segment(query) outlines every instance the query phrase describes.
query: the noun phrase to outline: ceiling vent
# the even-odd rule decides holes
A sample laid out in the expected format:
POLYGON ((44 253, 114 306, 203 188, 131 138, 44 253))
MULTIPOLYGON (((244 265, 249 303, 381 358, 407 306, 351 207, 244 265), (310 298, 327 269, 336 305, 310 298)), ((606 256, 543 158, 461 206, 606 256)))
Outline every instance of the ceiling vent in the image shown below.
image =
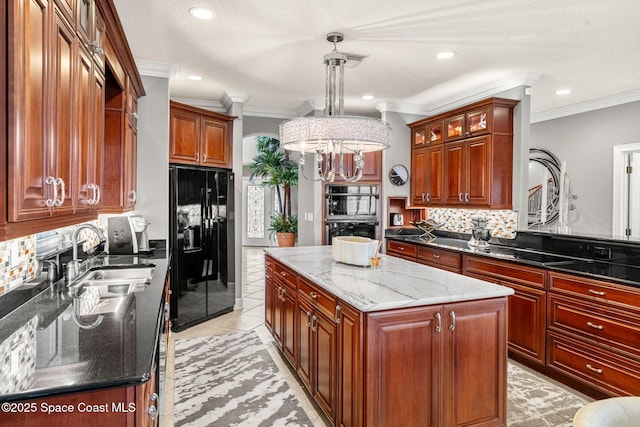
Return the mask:
POLYGON ((356 67, 369 56, 367 55, 361 55, 349 53, 346 53, 342 52, 347 58, 347 60, 344 65, 345 67, 354 68, 356 67))

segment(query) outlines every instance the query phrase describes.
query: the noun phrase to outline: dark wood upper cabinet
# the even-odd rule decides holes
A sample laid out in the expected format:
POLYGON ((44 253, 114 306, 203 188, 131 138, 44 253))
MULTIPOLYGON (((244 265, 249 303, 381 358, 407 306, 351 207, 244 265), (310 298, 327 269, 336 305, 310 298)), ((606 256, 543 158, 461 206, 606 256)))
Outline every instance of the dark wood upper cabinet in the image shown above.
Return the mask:
POLYGON ((411 124, 413 139, 412 147, 411 196, 413 205, 424 206, 474 206, 509 210, 512 206, 513 124, 513 109, 518 101, 495 98, 491 98, 484 101, 411 124), (422 147, 416 143, 415 135, 426 128, 426 141, 422 147))
MULTIPOLYGON (((135 100, 145 92, 122 30, 112 0, 10 0, 0 11, 0 20, 7 32, 0 37, 2 62, 8 65, 1 73, 0 102, 6 108, 7 126, 2 128, 7 138, 0 140, 1 163, 7 172, 1 183, 7 190, 0 202, 0 240, 12 238, 95 219, 103 201, 102 196, 110 191, 104 188, 103 170, 105 130, 106 56, 102 45, 111 37, 111 65, 132 83, 135 100)), ((124 128, 115 132, 124 138, 124 128)))
POLYGON ((232 128, 235 117, 229 116, 171 101, 170 106, 170 149, 169 162, 174 163, 227 168, 232 168, 232 128))

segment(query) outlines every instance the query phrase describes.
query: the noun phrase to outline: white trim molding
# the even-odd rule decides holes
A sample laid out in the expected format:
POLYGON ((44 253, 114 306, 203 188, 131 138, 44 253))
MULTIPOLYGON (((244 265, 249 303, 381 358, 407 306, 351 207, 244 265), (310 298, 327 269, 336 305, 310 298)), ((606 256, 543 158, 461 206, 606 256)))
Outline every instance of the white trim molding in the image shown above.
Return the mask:
POLYGON ((142 60, 136 60, 136 65, 141 75, 149 76, 154 77, 158 77, 173 78, 180 72, 181 68, 178 64, 172 64, 157 62, 142 60))
POLYGON ((567 106, 541 112, 532 114, 531 117, 531 123, 545 121, 586 112, 633 102, 640 100, 640 89, 639 89, 590 100, 573 104, 567 106))

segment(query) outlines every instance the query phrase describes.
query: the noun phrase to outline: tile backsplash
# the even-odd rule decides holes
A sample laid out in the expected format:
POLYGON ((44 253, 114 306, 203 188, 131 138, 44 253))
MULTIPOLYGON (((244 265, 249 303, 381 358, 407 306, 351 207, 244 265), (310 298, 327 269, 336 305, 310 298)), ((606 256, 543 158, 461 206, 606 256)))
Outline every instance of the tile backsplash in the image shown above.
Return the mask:
POLYGON ((518 212, 510 210, 493 210, 471 209, 435 208, 427 208, 427 217, 437 222, 445 224, 439 228, 443 230, 461 233, 471 233, 472 227, 471 218, 475 216, 484 216, 487 220, 487 224, 486 228, 491 230, 492 236, 510 239, 515 238, 516 234, 518 219, 518 212))
MULTIPOLYGON (((15 239, 0 242, 0 296, 16 288, 25 282, 35 278, 38 265, 36 258, 40 253, 54 249, 63 242, 69 243, 71 234, 76 226, 72 226, 37 234, 33 234, 15 239)), ((80 240, 85 240, 84 249, 96 246, 100 241, 93 231, 83 230, 80 233, 80 240)), ((98 227, 103 228, 100 220, 91 222, 98 227)))

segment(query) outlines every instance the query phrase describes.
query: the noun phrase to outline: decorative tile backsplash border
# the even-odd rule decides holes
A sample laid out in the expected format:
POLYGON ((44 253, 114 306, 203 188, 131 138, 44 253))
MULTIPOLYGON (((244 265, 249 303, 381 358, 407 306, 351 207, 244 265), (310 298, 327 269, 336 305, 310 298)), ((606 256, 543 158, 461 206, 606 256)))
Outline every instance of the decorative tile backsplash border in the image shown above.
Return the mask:
POLYGON ((487 220, 487 228, 492 231, 492 236, 510 239, 515 238, 516 234, 518 219, 518 212, 510 210, 493 210, 471 209, 433 208, 427 208, 427 217, 439 223, 445 223, 440 229, 460 233, 471 233, 472 227, 471 218, 475 216, 484 216, 487 220))

